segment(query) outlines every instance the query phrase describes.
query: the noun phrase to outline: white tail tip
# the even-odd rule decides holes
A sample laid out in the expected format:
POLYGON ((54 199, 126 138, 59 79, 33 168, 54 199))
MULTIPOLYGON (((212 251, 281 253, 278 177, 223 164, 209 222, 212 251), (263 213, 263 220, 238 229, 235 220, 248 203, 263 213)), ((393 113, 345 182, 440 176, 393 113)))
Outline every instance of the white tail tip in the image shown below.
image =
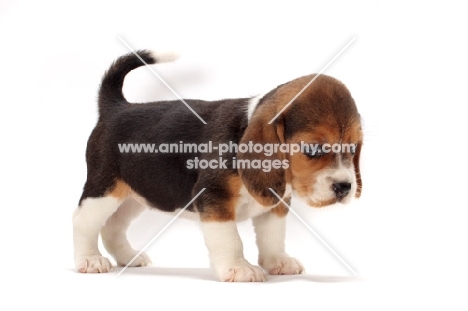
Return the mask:
POLYGON ((156 63, 161 63, 170 62, 174 61, 180 57, 181 56, 177 53, 173 51, 154 51, 154 50, 151 52, 153 57, 156 59, 156 63))

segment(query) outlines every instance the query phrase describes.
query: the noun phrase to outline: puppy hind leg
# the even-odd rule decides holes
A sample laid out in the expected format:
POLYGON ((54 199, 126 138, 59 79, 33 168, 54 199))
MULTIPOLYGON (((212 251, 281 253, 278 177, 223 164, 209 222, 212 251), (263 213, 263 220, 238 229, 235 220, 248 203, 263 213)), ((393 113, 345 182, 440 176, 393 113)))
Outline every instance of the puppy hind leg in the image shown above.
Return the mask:
POLYGON ((98 248, 98 239, 101 228, 105 225, 107 221, 117 210, 123 200, 112 196, 106 196, 95 198, 86 198, 81 201, 80 205, 75 211, 73 215, 73 231, 74 253, 75 265, 78 271, 84 273, 103 273, 111 271, 112 266, 109 260, 101 255, 98 248))
MULTIPOLYGON (((139 253, 132 248, 127 238, 126 232, 132 221, 147 208, 131 198, 127 198, 113 215, 109 219, 106 224, 101 230, 102 241, 106 249, 115 259, 118 265, 125 266, 139 253)), ((151 259, 144 253, 142 253, 129 265, 133 267, 140 266, 147 266, 151 264, 151 259)))

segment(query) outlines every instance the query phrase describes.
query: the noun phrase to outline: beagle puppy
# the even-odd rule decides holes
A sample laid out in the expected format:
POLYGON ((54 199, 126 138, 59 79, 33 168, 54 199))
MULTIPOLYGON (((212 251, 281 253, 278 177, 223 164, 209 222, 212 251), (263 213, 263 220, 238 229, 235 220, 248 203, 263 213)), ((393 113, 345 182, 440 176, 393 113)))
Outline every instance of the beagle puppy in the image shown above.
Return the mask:
MULTIPOLYGON (((99 233, 107 252, 112 255, 118 265, 145 266, 150 264, 150 260, 144 252, 131 262, 138 252, 131 247, 125 234, 130 224, 147 206, 167 212, 176 212, 185 207, 187 213, 199 219, 213 269, 220 281, 266 281, 265 274, 300 274, 305 270, 300 262, 285 252, 286 216, 292 195, 313 207, 321 207, 336 203, 347 203, 354 197, 359 197, 362 189, 359 160, 363 138, 359 114, 352 96, 344 84, 329 76, 305 76, 281 85, 264 95, 251 98, 228 99, 216 101, 186 100, 197 116, 179 101, 165 101, 131 105, 124 97, 122 89, 125 77, 130 71, 144 65, 133 53, 118 58, 104 75, 98 96, 99 118, 87 144, 87 178, 79 204, 73 215, 74 257, 77 271, 84 273, 102 273, 112 271, 111 261, 101 255, 98 246, 99 233), (259 253, 257 267, 244 259, 242 242, 235 223, 249 218, 253 221, 259 253), (153 150, 126 152, 121 146, 151 144, 157 147, 190 144, 193 148, 187 152, 161 152, 163 148, 153 150), (348 144, 354 147, 349 153, 329 146, 348 144), (194 147, 203 144, 212 146, 212 153, 194 147), (277 146, 273 152, 256 152, 262 147, 277 146), (233 147, 220 154, 215 147, 223 145, 233 147), (283 146, 303 146, 292 153, 283 146), (302 90, 315 77, 315 81, 302 90)), ((144 50, 136 52, 148 65, 172 60, 176 57, 144 50)))

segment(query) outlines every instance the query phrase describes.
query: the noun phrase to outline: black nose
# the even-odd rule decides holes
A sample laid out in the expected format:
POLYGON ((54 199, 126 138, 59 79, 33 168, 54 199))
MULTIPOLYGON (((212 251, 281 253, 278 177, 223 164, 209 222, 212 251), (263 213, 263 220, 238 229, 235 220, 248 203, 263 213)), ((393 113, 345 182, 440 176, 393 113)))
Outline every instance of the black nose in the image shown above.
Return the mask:
POLYGON ((349 183, 335 183, 332 185, 333 191, 334 191, 337 198, 340 199, 344 198, 349 192, 351 189, 351 184, 349 183))

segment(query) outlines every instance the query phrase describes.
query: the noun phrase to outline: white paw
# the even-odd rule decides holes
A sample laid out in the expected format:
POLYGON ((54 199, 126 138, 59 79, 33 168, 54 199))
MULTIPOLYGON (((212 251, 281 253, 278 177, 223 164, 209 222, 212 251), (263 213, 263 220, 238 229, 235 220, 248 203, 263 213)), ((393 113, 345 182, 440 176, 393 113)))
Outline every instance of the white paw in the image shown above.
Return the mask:
POLYGON ((138 252, 131 250, 133 251, 124 252, 117 254, 115 254, 115 261, 116 259, 118 265, 121 266, 127 266, 127 264, 131 261, 130 267, 141 267, 148 266, 152 264, 150 259, 148 255, 147 254, 143 252, 137 257, 132 262, 132 260, 138 253, 138 252))
POLYGON ((305 271, 303 265, 296 259, 292 257, 285 255, 279 255, 277 256, 272 256, 259 260, 260 264, 269 274, 274 275, 287 275, 300 274, 305 271))
POLYGON ((113 270, 112 265, 108 259, 100 255, 92 255, 88 256, 81 256, 75 259, 75 264, 78 271, 82 273, 105 273, 109 272, 113 270))
POLYGON ((226 265, 227 264, 219 265, 214 267, 220 280, 224 282, 263 282, 267 280, 267 279, 263 271, 260 267, 252 265, 246 261, 243 261, 235 263, 226 265))

